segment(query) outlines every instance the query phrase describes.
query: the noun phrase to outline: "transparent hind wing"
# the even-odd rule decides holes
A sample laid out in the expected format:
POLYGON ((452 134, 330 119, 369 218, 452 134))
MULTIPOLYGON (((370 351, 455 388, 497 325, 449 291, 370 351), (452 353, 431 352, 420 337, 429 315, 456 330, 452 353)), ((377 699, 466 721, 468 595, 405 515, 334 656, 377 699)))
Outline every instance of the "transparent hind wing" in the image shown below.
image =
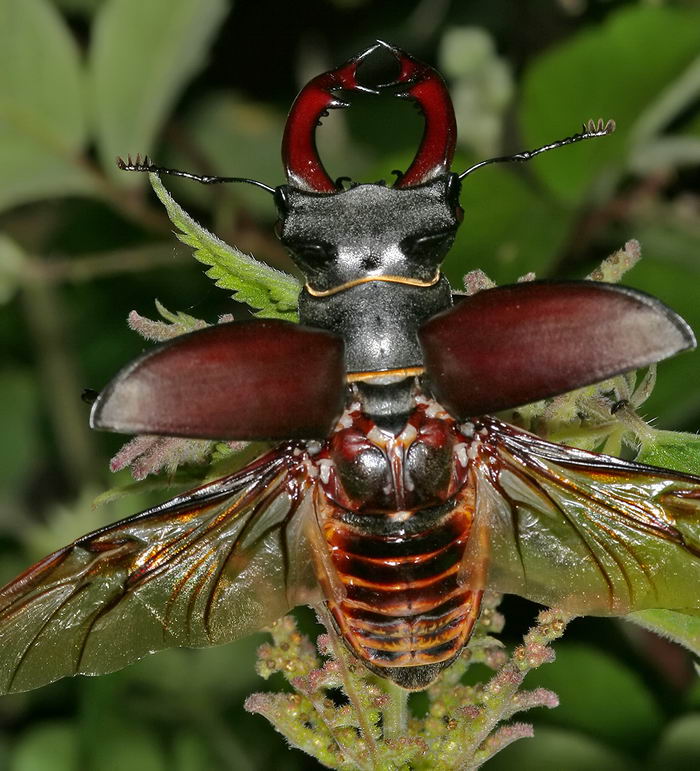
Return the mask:
POLYGON ((290 474, 291 455, 289 449, 277 449, 232 475, 81 538, 40 561, 0 591, 0 693, 28 690, 69 675, 107 673, 121 668, 154 651, 175 646, 197 647, 225 643, 253 632, 277 619, 297 603, 312 601, 314 589, 313 564, 303 523, 312 513, 311 492, 308 480, 290 474))
POLYGON ((553 444, 489 417, 477 421, 486 431, 478 451, 476 518, 481 530, 489 533, 489 586, 497 591, 517 594, 547 605, 561 608, 573 614, 618 615, 651 608, 700 609, 700 478, 553 444))

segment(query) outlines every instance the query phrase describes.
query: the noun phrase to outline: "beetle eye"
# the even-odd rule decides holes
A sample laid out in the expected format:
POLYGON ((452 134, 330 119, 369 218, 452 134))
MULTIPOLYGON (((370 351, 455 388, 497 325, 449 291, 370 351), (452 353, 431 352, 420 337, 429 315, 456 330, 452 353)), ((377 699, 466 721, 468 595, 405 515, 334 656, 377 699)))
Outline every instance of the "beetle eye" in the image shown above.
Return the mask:
POLYGON ((400 244, 401 249, 406 256, 414 260, 423 262, 428 261, 441 262, 444 257, 452 245, 456 233, 452 230, 426 234, 410 236, 403 239, 400 244))
POLYGON ((301 266, 308 267, 312 269, 321 267, 330 262, 336 257, 336 251, 332 245, 322 242, 293 242, 286 245, 291 252, 294 259, 299 262, 301 266))

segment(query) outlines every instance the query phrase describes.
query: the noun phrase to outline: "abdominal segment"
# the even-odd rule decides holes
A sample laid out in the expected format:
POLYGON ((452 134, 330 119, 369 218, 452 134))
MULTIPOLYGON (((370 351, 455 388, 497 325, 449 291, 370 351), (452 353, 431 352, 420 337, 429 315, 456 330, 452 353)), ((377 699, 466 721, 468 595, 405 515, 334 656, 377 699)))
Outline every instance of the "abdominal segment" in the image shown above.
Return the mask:
POLYGON ((451 419, 428 418, 420 405, 399 437, 384 435, 360 425, 360 417, 331 438, 327 460, 317 512, 328 555, 320 578, 338 631, 354 653, 372 670, 407 689, 423 689, 457 656, 468 640, 480 609, 482 587, 465 582, 464 557, 473 518, 473 492, 467 483, 467 470, 461 443, 465 442, 451 419), (353 469, 362 469, 363 473, 353 476, 353 469))

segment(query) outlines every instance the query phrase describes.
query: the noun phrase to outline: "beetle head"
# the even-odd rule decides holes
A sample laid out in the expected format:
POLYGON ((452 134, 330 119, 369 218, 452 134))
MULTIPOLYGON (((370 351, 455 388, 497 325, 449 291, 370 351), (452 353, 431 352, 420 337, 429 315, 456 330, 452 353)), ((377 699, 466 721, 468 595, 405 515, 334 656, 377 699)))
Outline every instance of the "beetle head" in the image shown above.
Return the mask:
POLYGON ((276 189, 276 199, 281 219, 278 233, 309 281, 307 287, 320 292, 377 276, 406 278, 423 283, 433 279, 452 242, 462 214, 458 200, 460 184, 457 175, 449 172, 456 136, 454 113, 446 86, 436 71, 395 47, 380 42, 337 68, 313 78, 302 90, 293 104, 285 129, 282 154, 289 184, 276 189), (348 190, 332 181, 322 165, 315 146, 315 128, 329 109, 349 106, 339 95, 340 90, 378 93, 387 90, 396 97, 414 100, 425 117, 425 129, 416 157, 391 188, 383 183, 353 185, 348 190), (399 70, 396 80, 370 88, 358 82, 358 66, 380 47, 395 57, 399 70))
POLYGON ((289 187, 286 192, 287 211, 280 224, 280 237, 307 278, 307 286, 319 293, 357 281, 389 276, 405 278, 428 284, 433 280, 454 239, 459 220, 449 193, 448 176, 444 175, 432 181, 410 188, 389 187, 379 184, 357 185, 334 195, 311 194, 289 187))

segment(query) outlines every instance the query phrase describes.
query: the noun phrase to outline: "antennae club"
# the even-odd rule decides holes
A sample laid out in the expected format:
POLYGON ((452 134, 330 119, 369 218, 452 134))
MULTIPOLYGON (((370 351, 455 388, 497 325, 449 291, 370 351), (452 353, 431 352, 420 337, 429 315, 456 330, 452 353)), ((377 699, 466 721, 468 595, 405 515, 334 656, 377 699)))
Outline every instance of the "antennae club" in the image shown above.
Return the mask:
POLYGON ((583 124, 581 132, 529 151, 522 151, 513 155, 496 157, 482 161, 470 167, 459 175, 460 180, 464 178, 476 170, 484 166, 495 163, 512 162, 525 162, 545 152, 588 139, 609 135, 615 131, 616 126, 615 121, 611 119, 606 122, 599 118, 597 122, 591 119, 587 123, 583 124))
POLYGON ((148 155, 142 157, 138 153, 134 161, 129 154, 126 161, 119 156, 116 160, 117 165, 121 170, 128 171, 162 174, 177 176, 204 184, 237 183, 245 183, 257 186, 274 195, 276 189, 254 179, 235 177, 229 177, 202 175, 197 175, 186 171, 154 165, 148 155))

